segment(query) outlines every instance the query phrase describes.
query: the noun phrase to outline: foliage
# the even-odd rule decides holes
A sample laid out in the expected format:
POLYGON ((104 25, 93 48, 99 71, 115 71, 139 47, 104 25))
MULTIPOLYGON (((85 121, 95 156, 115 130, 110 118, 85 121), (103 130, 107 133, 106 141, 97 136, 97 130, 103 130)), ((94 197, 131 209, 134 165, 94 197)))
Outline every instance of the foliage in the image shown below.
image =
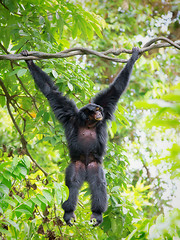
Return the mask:
POLYGON ((143 219, 135 223, 136 228, 126 239, 126 240, 145 239, 149 240, 154 239, 158 240, 165 239, 179 239, 180 235, 180 230, 179 226, 180 220, 180 210, 178 209, 173 209, 173 210, 169 212, 163 216, 162 214, 158 216, 155 223, 154 222, 154 217, 150 220, 146 219, 143 219))
MULTIPOLYGON (((116 120, 108 125, 109 140, 107 152, 104 161, 109 196, 108 209, 104 215, 104 223, 96 229, 89 223, 90 215, 90 193, 87 183, 82 187, 76 212, 77 220, 71 228, 64 224, 61 202, 67 198, 68 192, 64 182, 64 172, 69 162, 67 147, 62 127, 56 120, 46 100, 35 86, 24 61, 11 62, 5 61, 0 61, 0 213, 0 236, 4 239, 107 239, 111 240, 122 239, 174 239, 179 237, 180 214, 179 209, 172 208, 171 203, 174 192, 174 187, 173 183, 179 179, 179 113, 179 94, 180 90, 179 79, 179 58, 178 51, 172 48, 161 48, 143 55, 135 65, 130 85, 120 101, 115 116, 116 120), (48 174, 47 178, 36 164, 37 162, 48 174)), ((134 46, 140 46, 152 37, 162 35, 173 40, 178 40, 179 20, 178 6, 175 1, 168 2, 160 1, 129 1, 123 0, 109 1, 68 1, 0 0, 0 54, 18 53, 23 49, 53 53, 58 52, 66 48, 79 45, 102 51, 112 48, 125 48, 130 49, 134 46)), ((123 66, 115 63, 92 56, 84 56, 66 59, 44 60, 38 63, 54 80, 62 92, 74 100, 79 108, 90 101, 94 93, 107 86, 123 66)), ((122 54, 121 58, 129 58, 127 54, 122 54)))
MULTIPOLYGON (((147 127, 151 128, 154 126, 161 126, 166 129, 173 129, 177 131, 179 131, 180 118, 180 83, 178 83, 178 84, 172 87, 170 93, 164 95, 159 99, 144 101, 136 102, 136 107, 140 107, 146 109, 156 109, 156 111, 153 117, 153 119, 151 115, 151 119, 148 119, 147 126, 147 127)), ((158 164, 163 161, 167 161, 169 168, 164 171, 166 172, 170 172, 172 178, 179 177, 180 177, 179 168, 180 159, 179 152, 180 146, 178 142, 174 143, 173 143, 172 147, 168 149, 168 153, 166 157, 159 158, 153 161, 154 164, 158 164)))
POLYGON ((65 186, 58 182, 52 181, 52 177, 45 178, 40 171, 34 171, 27 156, 21 157, 8 157, 6 153, 1 152, 1 165, 0 169, 1 175, 1 181, 0 188, 1 190, 0 211, 2 215, 0 231, 8 238, 25 239, 38 238, 39 234, 44 235, 44 231, 46 231, 48 236, 55 234, 50 230, 54 225, 60 227, 61 227, 63 223, 57 215, 55 204, 60 204, 67 196, 67 190, 65 186), (49 228, 45 228, 45 223, 48 223, 49 228), (19 237, 19 232, 21 233, 21 237, 19 237), (51 212, 48 212, 50 208, 51 212))
MULTIPOLYGON (((148 109, 156 109, 154 116, 150 118, 148 115, 147 123, 147 127, 151 128, 155 126, 162 126, 163 128, 174 129, 179 130, 180 116, 179 106, 180 92, 180 85, 179 83, 173 87, 171 92, 161 97, 161 100, 157 99, 156 100, 140 101, 136 102, 136 106, 141 108, 148 109)), ((154 223, 154 218, 150 221, 145 219, 134 224, 136 226, 135 230, 125 239, 173 239, 173 237, 180 238, 180 230, 179 226, 180 220, 180 210, 175 208, 164 215, 160 214, 154 223)), ((158 158, 152 161, 155 166, 166 163, 166 167, 164 171, 165 174, 171 173, 171 178, 175 178, 180 177, 179 173, 180 151, 180 146, 178 143, 174 143, 171 148, 169 148, 166 156, 158 158)))

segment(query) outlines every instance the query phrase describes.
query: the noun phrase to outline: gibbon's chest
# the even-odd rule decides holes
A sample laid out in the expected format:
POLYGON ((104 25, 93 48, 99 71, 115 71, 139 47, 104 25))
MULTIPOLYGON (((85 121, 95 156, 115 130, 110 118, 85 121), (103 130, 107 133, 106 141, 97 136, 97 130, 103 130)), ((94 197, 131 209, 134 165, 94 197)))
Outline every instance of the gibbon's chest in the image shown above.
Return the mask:
POLYGON ((82 145, 85 144, 90 144, 94 143, 97 139, 96 128, 92 128, 80 127, 78 133, 78 140, 80 141, 82 145))

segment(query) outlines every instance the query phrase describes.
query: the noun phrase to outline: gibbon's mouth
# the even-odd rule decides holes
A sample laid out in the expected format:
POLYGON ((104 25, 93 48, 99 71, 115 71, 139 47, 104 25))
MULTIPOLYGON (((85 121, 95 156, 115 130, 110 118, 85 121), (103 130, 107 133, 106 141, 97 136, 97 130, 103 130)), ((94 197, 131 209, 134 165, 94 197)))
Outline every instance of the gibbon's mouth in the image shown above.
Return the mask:
POLYGON ((96 122, 97 121, 101 121, 102 119, 102 117, 98 117, 98 118, 95 117, 96 122))
POLYGON ((96 111, 95 116, 94 114, 94 119, 97 121, 101 121, 103 119, 102 115, 100 111, 96 111))

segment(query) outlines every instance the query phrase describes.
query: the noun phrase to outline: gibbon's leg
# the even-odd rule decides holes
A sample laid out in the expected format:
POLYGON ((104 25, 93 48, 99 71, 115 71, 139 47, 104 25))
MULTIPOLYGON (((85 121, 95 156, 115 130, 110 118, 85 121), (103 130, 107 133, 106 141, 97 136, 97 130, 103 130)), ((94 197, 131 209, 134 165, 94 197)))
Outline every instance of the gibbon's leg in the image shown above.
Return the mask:
POLYGON ((96 162, 92 162, 88 165, 87 170, 87 180, 89 183, 91 191, 92 197, 91 195, 92 204, 91 209, 92 211, 91 220, 95 218, 96 220, 95 224, 92 226, 97 226, 103 222, 102 213, 106 211, 107 207, 107 198, 106 185, 106 181, 103 169, 101 165, 96 162))
POLYGON ((67 224, 71 226, 72 225, 71 220, 73 217, 75 220, 75 215, 74 213, 76 206, 77 203, 79 190, 84 181, 85 181, 86 175, 85 165, 81 162, 80 161, 76 161, 71 163, 66 170, 66 176, 65 180, 66 184, 69 189, 69 196, 67 200, 62 204, 62 208, 64 209, 64 219, 67 224))

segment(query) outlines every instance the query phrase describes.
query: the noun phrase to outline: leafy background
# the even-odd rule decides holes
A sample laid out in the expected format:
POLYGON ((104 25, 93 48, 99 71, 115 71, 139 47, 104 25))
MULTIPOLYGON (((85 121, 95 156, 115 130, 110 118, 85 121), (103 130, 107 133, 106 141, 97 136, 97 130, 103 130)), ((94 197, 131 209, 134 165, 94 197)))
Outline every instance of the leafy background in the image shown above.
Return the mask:
MULTIPOLYGON (((180 239, 180 212, 178 204, 180 168, 179 133, 180 106, 179 57, 178 50, 173 48, 161 48, 144 54, 135 65, 130 85, 119 102, 114 121, 108 125, 109 140, 107 151, 104 161, 104 165, 108 186, 108 209, 104 215, 104 223, 99 227, 95 228, 89 223, 90 215, 90 193, 87 183, 82 187, 76 212, 77 220, 73 227, 66 226, 63 220, 63 212, 60 204, 68 197, 68 190, 64 183, 64 172, 69 162, 68 152, 63 130, 61 125, 56 121, 46 100, 35 86, 24 61, 0 61, 0 198, 0 235, 2 239, 134 239, 180 239), (37 162, 42 169, 39 169, 33 161, 37 162)), ((140 47, 150 39, 159 36, 164 36, 174 41, 179 40, 179 14, 177 1, 131 1, 123 0, 107 1, 93 0, 89 1, 19 0, 0 0, 0 54, 19 53, 24 49, 51 53, 55 53, 70 47, 81 46, 103 51, 112 48, 123 48, 130 49, 134 46, 140 47)), ((38 61, 37 64, 41 67, 53 78, 60 90, 76 101, 79 108, 88 103, 94 94, 105 87, 111 82, 123 65, 88 55, 62 59, 53 59, 38 61)), ((122 54, 119 58, 128 59, 128 54, 122 54)))

